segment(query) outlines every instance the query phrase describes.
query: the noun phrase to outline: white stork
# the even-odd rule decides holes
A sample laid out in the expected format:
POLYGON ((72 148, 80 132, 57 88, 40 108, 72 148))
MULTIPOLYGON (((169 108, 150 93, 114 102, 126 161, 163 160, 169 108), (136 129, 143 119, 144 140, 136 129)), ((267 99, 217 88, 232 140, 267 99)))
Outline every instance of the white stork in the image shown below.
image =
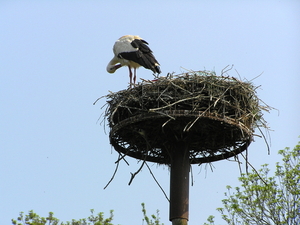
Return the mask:
POLYGON ((135 69, 134 70, 133 82, 135 85, 136 79, 136 69, 142 66, 147 69, 149 69, 156 73, 160 74, 161 73, 159 65, 160 65, 153 55, 151 50, 148 46, 147 42, 138 36, 130 35, 125 35, 118 39, 115 43, 113 47, 114 56, 107 66, 107 72, 114 73, 118 69, 123 66, 128 66, 129 69, 130 85, 132 84, 132 72, 131 68, 135 69))

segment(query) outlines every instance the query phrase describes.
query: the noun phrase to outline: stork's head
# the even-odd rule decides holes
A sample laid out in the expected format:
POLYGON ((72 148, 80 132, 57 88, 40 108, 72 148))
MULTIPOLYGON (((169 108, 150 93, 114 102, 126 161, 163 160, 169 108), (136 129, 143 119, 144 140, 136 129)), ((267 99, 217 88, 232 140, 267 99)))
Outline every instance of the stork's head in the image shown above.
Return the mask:
POLYGON ((111 65, 113 64, 108 64, 106 70, 107 68, 107 72, 109 73, 113 73, 118 69, 123 66, 121 64, 111 65))

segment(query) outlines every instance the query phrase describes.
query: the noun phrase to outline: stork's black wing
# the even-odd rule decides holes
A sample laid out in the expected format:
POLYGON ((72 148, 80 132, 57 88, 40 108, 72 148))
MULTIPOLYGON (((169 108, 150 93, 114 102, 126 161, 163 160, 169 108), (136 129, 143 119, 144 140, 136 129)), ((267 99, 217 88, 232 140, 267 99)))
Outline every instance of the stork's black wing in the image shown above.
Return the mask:
POLYGON ((141 39, 136 39, 130 43, 133 47, 138 49, 137 51, 129 52, 125 52, 119 53, 118 57, 133 61, 146 68, 151 70, 155 73, 161 73, 158 61, 157 61, 152 53, 151 49, 148 47, 148 43, 145 41, 141 39))

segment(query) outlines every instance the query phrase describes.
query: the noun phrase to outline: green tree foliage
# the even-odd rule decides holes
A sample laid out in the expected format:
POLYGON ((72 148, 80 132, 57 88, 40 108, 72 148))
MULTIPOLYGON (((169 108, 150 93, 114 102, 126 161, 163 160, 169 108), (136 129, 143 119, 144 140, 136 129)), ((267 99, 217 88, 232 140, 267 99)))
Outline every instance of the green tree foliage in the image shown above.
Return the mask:
POLYGON ((165 225, 163 224, 164 223, 160 224, 159 210, 157 210, 157 215, 155 216, 156 215, 151 215, 152 219, 154 219, 154 221, 153 221, 150 219, 149 218, 146 214, 145 204, 144 203, 140 204, 142 205, 142 210, 144 218, 143 221, 146 221, 147 225, 165 225))
POLYGON ((91 212, 91 216, 90 216, 86 219, 73 220, 70 222, 63 222, 59 223, 59 219, 58 219, 53 216, 54 214, 53 212, 49 212, 49 213, 48 217, 41 217, 32 210, 26 215, 25 216, 23 212, 22 211, 17 219, 18 220, 12 219, 12 224, 17 225, 69 225, 114 225, 110 222, 113 220, 113 210, 110 211, 110 217, 105 219, 104 218, 104 214, 105 213, 101 212, 96 215, 94 215, 94 211, 92 208, 91 212))
MULTIPOLYGON (((96 215, 94 215, 94 211, 92 208, 91 212, 91 216, 90 216, 86 219, 73 220, 70 222, 63 222, 59 223, 59 219, 55 218, 53 212, 49 213, 48 217, 41 217, 32 210, 27 214, 25 216, 23 212, 21 212, 19 216, 16 220, 12 218, 12 224, 15 225, 114 225, 110 222, 113 220, 113 210, 110 211, 110 217, 105 219, 103 214, 105 213, 101 212, 96 215)), ((146 213, 145 205, 146 204, 142 203, 142 210, 144 218, 143 221, 145 221, 147 225, 164 225, 160 223, 159 211, 157 211, 157 215, 151 215, 151 219, 150 220, 146 213), (152 219, 153 219, 155 220, 153 222, 152 219)))
MULTIPOLYGON (((230 225, 300 225, 300 142, 291 151, 288 147, 278 152, 282 157, 282 163, 276 163, 276 167, 274 176, 269 176, 270 171, 267 164, 263 165, 261 169, 257 171, 253 170, 252 173, 244 174, 240 177, 241 187, 236 187, 232 193, 232 187, 227 186, 227 193, 225 193, 226 199, 222 200, 224 207, 216 209, 221 213, 223 219, 230 225)), ((212 215, 208 219, 209 224, 214 224, 213 217, 212 215)))

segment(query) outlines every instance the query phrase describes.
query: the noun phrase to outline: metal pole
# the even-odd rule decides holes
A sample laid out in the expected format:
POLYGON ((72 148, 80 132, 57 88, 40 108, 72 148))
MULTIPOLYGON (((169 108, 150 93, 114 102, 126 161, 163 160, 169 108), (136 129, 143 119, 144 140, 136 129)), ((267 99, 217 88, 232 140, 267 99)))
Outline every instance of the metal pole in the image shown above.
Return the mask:
POLYGON ((185 143, 176 143, 174 151, 172 151, 171 169, 170 176, 170 215, 169 219, 172 221, 172 225, 187 225, 189 209, 189 173, 190 167, 189 156, 189 152, 185 143))

